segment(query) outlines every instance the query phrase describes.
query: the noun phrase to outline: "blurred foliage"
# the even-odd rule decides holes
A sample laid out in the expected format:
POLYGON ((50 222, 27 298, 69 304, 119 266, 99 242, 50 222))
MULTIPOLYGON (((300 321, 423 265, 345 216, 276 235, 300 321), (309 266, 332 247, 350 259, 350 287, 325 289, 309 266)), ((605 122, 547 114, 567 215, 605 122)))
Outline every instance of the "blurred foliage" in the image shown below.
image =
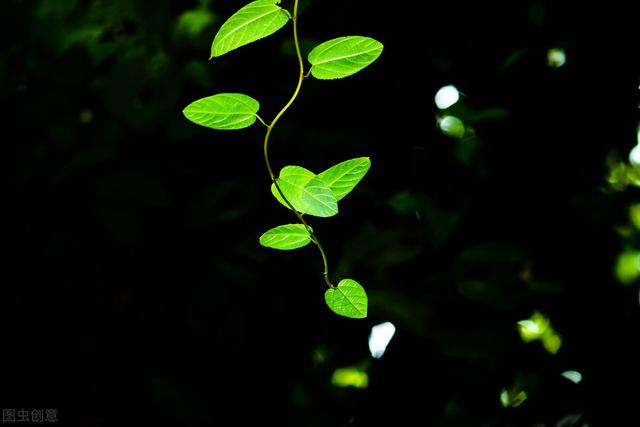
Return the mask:
POLYGON ((300 25, 305 50, 346 31, 371 34, 386 45, 378 67, 347 84, 306 84, 300 103, 273 138, 273 157, 291 165, 310 152, 326 153, 302 166, 314 169, 369 152, 373 168, 346 205, 344 217, 323 232, 337 280, 345 270, 369 286, 369 319, 359 322, 339 319, 324 309, 317 257, 265 252, 256 239, 284 213, 270 196, 257 133, 207 133, 188 123, 180 112, 188 101, 223 88, 247 93, 260 100, 268 117, 289 96, 296 69, 287 35, 246 47, 252 54, 233 56, 213 68, 208 60, 211 39, 220 21, 242 2, 156 0, 10 0, 4 3, 0 68, 3 138, 0 147, 0 192, 3 202, 2 236, 6 251, 0 312, 6 335, 6 367, 0 398, 2 408, 58 407, 60 419, 70 425, 160 425, 269 424, 286 425, 574 426, 637 425, 634 386, 638 384, 637 349, 640 230, 638 226, 638 168, 626 157, 637 143, 638 65, 632 8, 581 5, 581 20, 572 5, 534 0, 500 6, 483 4, 429 3, 429 12, 402 11, 402 25, 390 25, 390 8, 371 7, 371 2, 303 2, 300 25), (397 330, 384 355, 373 361, 366 347, 371 326, 390 320, 397 330), (460 90, 461 100, 442 112, 432 102, 436 90, 450 83, 460 90), (549 333, 529 344, 522 341, 518 322, 528 319, 549 333), (562 49, 567 62, 548 66, 550 49, 562 49), (251 175, 240 177, 232 173, 241 154, 251 175), (426 62, 407 73, 407 62, 417 51, 426 62), (583 375, 578 384, 561 375, 570 370, 583 375), (454 126, 441 126, 446 116, 458 118, 454 126), (614 23, 610 32, 593 30, 614 23))

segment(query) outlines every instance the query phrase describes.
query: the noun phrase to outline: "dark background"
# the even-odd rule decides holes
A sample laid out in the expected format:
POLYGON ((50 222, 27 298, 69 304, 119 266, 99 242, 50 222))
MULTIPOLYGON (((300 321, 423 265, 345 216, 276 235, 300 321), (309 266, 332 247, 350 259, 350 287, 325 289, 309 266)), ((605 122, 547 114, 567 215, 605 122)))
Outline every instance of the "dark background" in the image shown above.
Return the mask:
POLYGON ((153 424, 184 426, 227 425, 333 426, 362 425, 491 426, 638 426, 638 288, 621 284, 614 273, 618 254, 638 247, 638 234, 627 213, 639 190, 611 179, 611 169, 623 168, 637 137, 638 37, 632 7, 612 4, 594 6, 538 1, 466 4, 453 2, 374 3, 363 1, 302 1, 300 31, 304 52, 323 40, 349 34, 370 35, 386 45, 378 62, 352 78, 330 82, 307 79, 297 102, 275 130, 271 145, 275 168, 297 163, 316 172, 345 159, 370 155, 373 168, 341 206, 340 216, 311 222, 327 249, 334 279, 351 276, 365 286, 369 295, 369 318, 358 321, 337 317, 324 306, 320 259, 313 247, 287 253, 260 248, 256 238, 269 227, 293 221, 292 215, 272 199, 261 153, 262 126, 227 133, 202 129, 185 120, 180 111, 193 100, 221 92, 243 92, 261 101, 261 115, 269 121, 292 93, 297 73, 289 26, 267 39, 207 62, 211 39, 226 17, 246 3, 241 1, 7 0, 2 6, 0 189, 2 256, 0 407, 5 408, 58 408, 59 424, 101 426, 153 424), (447 137, 439 129, 433 95, 445 84, 456 84, 464 97, 450 110, 468 126, 464 138, 447 137), (522 343, 516 322, 544 312, 562 338, 561 350, 551 355, 538 341, 522 343), (371 325, 391 320, 398 330, 383 358, 372 360, 366 344, 371 325), (335 368, 357 366, 369 373, 369 388, 336 387, 330 382, 335 368), (502 407, 499 396, 502 390, 526 391, 528 398, 519 407, 502 407), (562 68, 549 68, 545 56, 552 47, 564 48, 568 60, 562 68), (581 371, 584 381, 575 385, 559 374, 567 370, 581 371))

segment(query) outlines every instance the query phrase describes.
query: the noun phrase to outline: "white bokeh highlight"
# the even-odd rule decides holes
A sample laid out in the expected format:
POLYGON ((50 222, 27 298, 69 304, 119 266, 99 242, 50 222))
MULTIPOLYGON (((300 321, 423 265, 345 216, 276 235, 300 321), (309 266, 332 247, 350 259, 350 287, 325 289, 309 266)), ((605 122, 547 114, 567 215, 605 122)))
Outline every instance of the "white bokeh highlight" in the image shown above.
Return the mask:
POLYGON ((576 384, 580 383, 582 380, 582 375, 580 372, 572 370, 568 370, 570 371, 566 371, 561 374, 562 376, 563 377, 576 384))
POLYGON ((638 145, 637 145, 630 151, 629 156, 629 160, 631 164, 636 165, 640 165, 640 144, 638 145))
POLYGON ((396 330, 395 326, 390 322, 384 322, 384 323, 373 326, 369 338, 369 347, 372 357, 378 359, 383 355, 396 330))
POLYGON ((435 103, 438 108, 442 110, 450 107, 456 103, 459 99, 459 92, 455 86, 451 85, 448 85, 443 87, 438 90, 435 96, 435 103))

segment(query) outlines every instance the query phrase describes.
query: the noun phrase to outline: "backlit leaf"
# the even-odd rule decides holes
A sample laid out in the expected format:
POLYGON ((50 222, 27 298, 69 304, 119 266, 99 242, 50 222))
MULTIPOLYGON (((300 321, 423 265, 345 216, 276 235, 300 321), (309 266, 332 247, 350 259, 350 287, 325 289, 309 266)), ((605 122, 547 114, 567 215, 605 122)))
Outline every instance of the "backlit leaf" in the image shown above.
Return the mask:
MULTIPOLYGON (((337 201, 332 191, 324 181, 311 172, 304 168, 297 166, 286 166, 281 171, 277 181, 280 188, 287 199, 298 212, 320 217, 327 217, 332 216, 338 213, 337 201)), ((281 197, 274 184, 272 184, 271 190, 276 199, 285 206, 288 206, 281 197)))
POLYGON ((264 233, 259 239, 260 244, 266 247, 283 250, 290 250, 299 248, 305 246, 312 241, 309 233, 305 226, 301 224, 288 224, 273 228, 264 233))
POLYGON ((211 51, 211 57, 217 57, 237 48, 266 37, 272 34, 284 26, 291 17, 288 11, 278 6, 281 0, 257 0, 241 8, 224 23, 216 35, 212 44, 211 51))
POLYGON ((369 65, 379 57, 383 49, 383 45, 374 39, 368 37, 358 36, 348 36, 330 40, 319 45, 312 50, 308 56, 308 60, 312 65, 310 71, 313 76, 318 79, 334 79, 343 78, 356 73, 369 65))
POLYGON ((355 281, 351 279, 344 279, 339 282, 337 287, 328 289, 325 293, 325 300, 330 309, 339 315, 351 318, 365 318, 367 315, 368 299, 365 291, 363 287, 355 281))
MULTIPOLYGON (((315 177, 315 174, 305 168, 298 166, 286 166, 280 171, 280 175, 277 179, 280 188, 289 202, 299 211, 302 207, 300 200, 300 195, 304 187, 309 181, 315 177)), ((278 201, 286 207, 289 208, 281 196, 274 184, 271 184, 271 192, 278 201)))
POLYGON ((318 175, 330 188, 338 201, 347 195, 361 180, 370 168, 371 163, 368 157, 361 157, 342 162, 326 170, 318 175))
POLYGON ((326 183, 323 180, 316 176, 308 182, 301 193, 302 213, 320 217, 327 217, 332 216, 338 213, 337 201, 333 193, 326 183))
POLYGON ((232 130, 245 128, 252 125, 256 121, 259 104, 256 100, 246 95, 234 93, 222 93, 195 101, 187 106, 183 111, 186 118, 195 123, 209 128, 221 130, 232 130))

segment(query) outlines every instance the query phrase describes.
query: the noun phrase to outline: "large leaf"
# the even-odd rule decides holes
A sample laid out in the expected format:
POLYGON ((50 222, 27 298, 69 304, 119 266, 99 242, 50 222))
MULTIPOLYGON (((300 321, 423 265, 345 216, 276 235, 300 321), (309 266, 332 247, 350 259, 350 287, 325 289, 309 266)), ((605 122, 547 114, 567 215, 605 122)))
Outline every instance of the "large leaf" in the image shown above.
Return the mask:
POLYGON ((187 106, 183 111, 186 118, 195 123, 209 128, 221 130, 232 130, 245 128, 252 125, 256 121, 259 104, 256 100, 246 95, 234 93, 223 93, 197 100, 187 106))
POLYGON ((368 37, 358 36, 348 36, 330 40, 319 45, 312 50, 308 56, 308 60, 312 65, 310 71, 313 76, 318 79, 336 79, 346 77, 356 73, 369 65, 379 57, 383 49, 383 45, 374 39, 368 37))
POLYGON ((239 10, 224 23, 216 35, 212 44, 211 51, 211 57, 217 57, 237 48, 268 36, 272 34, 284 26, 291 17, 288 11, 278 6, 281 0, 257 0, 245 6, 239 10))
MULTIPOLYGON (((332 191, 326 183, 314 174, 303 167, 295 166, 286 166, 281 171, 277 181, 280 188, 287 199, 298 212, 320 217, 327 217, 335 215, 338 213, 337 201, 332 191)), ((276 199, 285 206, 288 207, 280 195, 273 183, 271 190, 276 199)))
POLYGON ((340 315, 351 318, 365 318, 367 315, 368 299, 365 291, 363 287, 355 281, 351 279, 342 279, 336 287, 328 289, 325 293, 325 301, 331 310, 340 315))
POLYGON ((299 248, 305 246, 311 242, 311 237, 305 226, 301 224, 289 224, 287 225, 282 225, 271 229, 264 233, 259 239, 260 244, 266 247, 283 250, 290 250, 299 248))
POLYGON ((370 168, 371 163, 369 157, 361 157, 342 162, 326 170, 318 175, 330 188, 338 201, 345 197, 361 180, 370 168))

